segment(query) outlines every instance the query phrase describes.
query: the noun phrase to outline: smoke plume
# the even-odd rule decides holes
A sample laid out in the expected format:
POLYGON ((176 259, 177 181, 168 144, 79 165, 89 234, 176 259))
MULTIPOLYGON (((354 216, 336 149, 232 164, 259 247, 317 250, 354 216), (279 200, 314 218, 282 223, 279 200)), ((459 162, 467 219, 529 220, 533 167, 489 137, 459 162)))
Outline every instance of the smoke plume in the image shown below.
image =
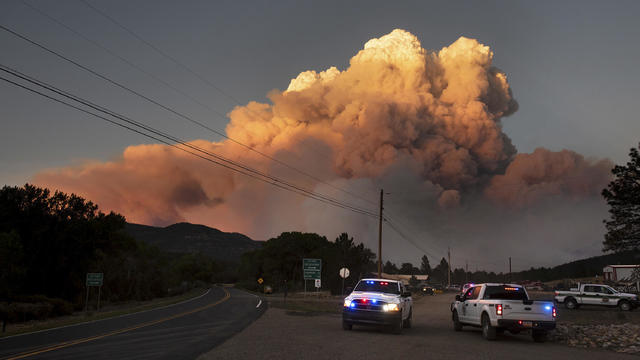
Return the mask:
MULTIPOLYGON (((254 102, 232 109, 226 131, 229 137, 313 174, 319 181, 306 177, 229 141, 214 142, 194 140, 195 145, 305 186, 362 206, 376 207, 336 190, 337 186, 377 202, 377 193, 371 189, 390 190, 389 208, 406 225, 405 231, 412 233, 438 257, 445 246, 455 244, 464 256, 503 256, 485 251, 488 246, 502 240, 524 253, 543 244, 558 244, 590 233, 589 239, 581 239, 581 246, 589 246, 588 250, 564 249, 562 259, 599 251, 600 233, 579 223, 604 216, 598 195, 609 179, 610 161, 589 159, 569 150, 557 152, 539 148, 531 154, 520 154, 502 129, 502 121, 518 109, 505 73, 493 65, 493 51, 476 40, 462 37, 449 46, 435 52, 425 50, 414 35, 399 29, 366 43, 343 71, 333 67, 320 72, 306 70, 290 81, 286 91, 273 90, 269 94, 270 104, 254 102), (560 202, 566 211, 588 203, 589 213, 570 224, 577 229, 554 234, 557 221, 548 218, 560 202), (528 220, 534 222, 535 233, 522 242, 513 226, 528 220)), ((288 193, 208 163, 165 145, 137 145, 128 147, 120 157, 110 162, 93 162, 74 167, 43 171, 35 176, 36 183, 83 195, 105 208, 123 213, 130 221, 158 225, 182 221, 201 223, 263 239, 288 230, 318 231, 329 236, 348 230, 371 247, 375 232, 370 220, 288 193)), ((398 246, 391 246, 384 256, 415 262, 416 249, 385 230, 398 246)))

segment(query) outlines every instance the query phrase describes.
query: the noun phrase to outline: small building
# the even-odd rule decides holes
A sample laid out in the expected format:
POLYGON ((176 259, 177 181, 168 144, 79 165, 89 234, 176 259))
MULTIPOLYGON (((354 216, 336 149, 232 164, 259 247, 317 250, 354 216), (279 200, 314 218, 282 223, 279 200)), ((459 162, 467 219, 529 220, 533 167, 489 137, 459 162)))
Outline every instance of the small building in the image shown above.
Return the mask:
POLYGON ((631 281, 631 276, 635 269, 640 268, 640 265, 608 265, 603 268, 603 276, 605 281, 611 281, 615 282, 622 281, 631 281))
POLYGON ((418 281, 423 282, 427 281, 429 277, 428 275, 414 275, 394 274, 390 274, 382 273, 383 278, 392 280, 401 281, 404 285, 408 285, 410 280, 412 276, 416 276, 415 277, 418 281))

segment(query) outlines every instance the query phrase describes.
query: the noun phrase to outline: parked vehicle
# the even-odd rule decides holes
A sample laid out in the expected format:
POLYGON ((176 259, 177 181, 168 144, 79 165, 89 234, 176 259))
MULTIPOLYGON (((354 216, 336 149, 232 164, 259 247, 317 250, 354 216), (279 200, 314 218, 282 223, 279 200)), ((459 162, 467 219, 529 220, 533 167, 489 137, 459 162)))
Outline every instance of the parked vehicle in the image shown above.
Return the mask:
POLYGON ((552 302, 530 300, 524 287, 514 284, 504 284, 488 283, 486 284, 478 284, 470 288, 462 295, 456 295, 456 301, 451 306, 453 326, 455 331, 461 331, 464 326, 482 327, 482 336, 489 340, 496 340, 496 334, 506 330, 514 334, 530 330, 534 341, 539 342, 545 341, 549 330, 556 329, 556 309, 552 302))
POLYGON ((624 311, 630 311, 640 306, 638 295, 620 292, 610 286, 599 284, 579 284, 577 288, 573 288, 569 291, 555 291, 555 299, 559 304, 563 304, 568 309, 576 309, 583 305, 591 305, 617 307, 624 311))
POLYGON ((376 325, 388 326, 395 334, 400 334, 403 328, 410 328, 412 317, 412 302, 411 293, 407 291, 402 283, 394 280, 380 279, 362 279, 358 283, 351 294, 345 298, 342 317, 343 330, 351 330, 353 325, 376 325))
POLYGON ((427 295, 431 295, 431 296, 435 295, 435 289, 429 286, 425 286, 427 285, 423 286, 422 286, 421 290, 423 294, 427 295))

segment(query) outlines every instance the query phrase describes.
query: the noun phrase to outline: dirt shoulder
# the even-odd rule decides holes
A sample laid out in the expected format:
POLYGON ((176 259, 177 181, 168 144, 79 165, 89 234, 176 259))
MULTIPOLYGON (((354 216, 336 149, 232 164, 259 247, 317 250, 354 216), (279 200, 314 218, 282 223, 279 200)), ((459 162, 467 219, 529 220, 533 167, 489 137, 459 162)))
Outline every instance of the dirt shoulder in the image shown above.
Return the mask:
POLYGON ((383 329, 357 326, 351 331, 341 330, 341 312, 302 311, 271 306, 263 316, 240 333, 198 359, 369 359, 416 358, 461 359, 471 354, 483 354, 482 359, 502 359, 513 358, 515 353, 521 359, 599 359, 619 359, 625 355, 596 349, 589 350, 574 348, 551 342, 543 344, 534 343, 530 336, 503 334, 494 343, 483 339, 478 328, 465 328, 463 332, 457 333, 452 330, 449 307, 451 295, 439 295, 415 300, 413 328, 404 330, 400 336, 390 334, 383 329))

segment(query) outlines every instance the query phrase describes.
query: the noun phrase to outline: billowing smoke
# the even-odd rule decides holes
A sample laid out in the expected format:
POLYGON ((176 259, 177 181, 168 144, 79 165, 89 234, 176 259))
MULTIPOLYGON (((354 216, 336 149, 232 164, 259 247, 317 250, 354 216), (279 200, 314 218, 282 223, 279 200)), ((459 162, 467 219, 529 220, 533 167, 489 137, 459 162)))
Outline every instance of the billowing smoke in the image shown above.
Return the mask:
MULTIPOLYGON (((519 154, 509 138, 502 130, 501 120, 519 109, 504 72, 492 66, 493 52, 476 40, 463 37, 437 52, 425 51, 416 37, 405 30, 397 30, 366 43, 343 72, 333 66, 325 71, 306 71, 291 80, 286 91, 273 90, 269 95, 270 104, 252 102, 231 111, 227 133, 231 138, 304 170, 323 181, 313 180, 231 142, 192 141, 198 146, 308 187, 364 206, 376 207, 335 190, 337 186, 377 202, 377 194, 370 190, 382 187, 391 192, 389 207, 413 234, 438 257, 443 247, 455 245, 463 257, 503 255, 482 250, 501 240, 523 254, 544 244, 565 244, 579 236, 583 253, 598 253, 602 229, 594 233, 592 224, 586 232, 583 222, 603 218, 603 205, 597 196, 609 179, 610 161, 591 160, 568 150, 556 152, 538 148, 533 154, 519 154), (556 232, 558 202, 569 212, 572 206, 594 210, 556 232), (519 239, 519 230, 512 225, 534 222, 525 242, 519 239), (575 232, 565 229, 575 225, 575 232)), ((260 240, 287 230, 319 231, 331 237, 342 231, 351 232, 373 248, 374 228, 369 220, 282 191, 162 145, 141 145, 128 147, 120 158, 106 163, 94 163, 42 172, 35 177, 36 183, 78 193, 109 209, 123 213, 130 221, 162 225, 185 220, 245 233, 260 240)), ((385 254, 393 259, 417 261, 416 249, 405 244, 391 247, 385 254)), ((566 259, 584 255, 568 247, 554 259, 566 259)))

